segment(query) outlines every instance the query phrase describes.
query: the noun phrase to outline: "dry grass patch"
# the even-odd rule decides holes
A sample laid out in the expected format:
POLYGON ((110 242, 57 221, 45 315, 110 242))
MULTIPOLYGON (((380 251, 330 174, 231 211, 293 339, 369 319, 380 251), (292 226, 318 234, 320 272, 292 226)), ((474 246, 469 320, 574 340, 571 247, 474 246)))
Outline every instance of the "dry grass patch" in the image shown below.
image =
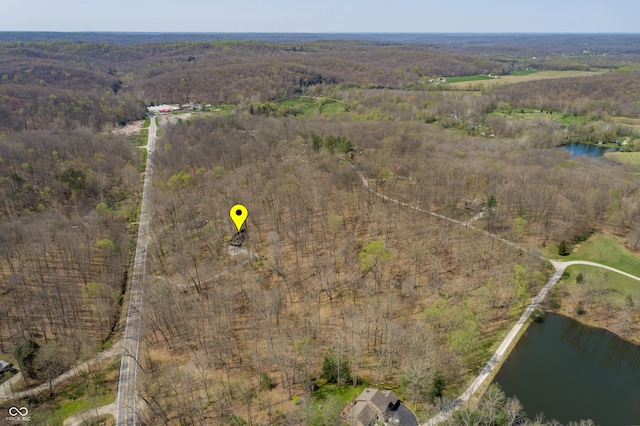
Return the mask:
POLYGON ((137 120, 139 121, 134 121, 126 124, 123 128, 115 128, 112 133, 126 135, 124 136, 134 135, 138 133, 142 130, 144 126, 145 120, 137 120))
POLYGON ((616 162, 617 163, 623 164, 640 165, 640 152, 609 152, 604 154, 605 158, 616 162))
POLYGON ((449 86, 461 89, 481 85, 485 87, 508 83, 516 83, 541 80, 576 77, 589 77, 604 74, 607 70, 591 71, 579 71, 575 70, 563 71, 548 70, 524 75, 511 75, 501 76, 495 79, 482 80, 470 82, 468 81, 452 83, 449 86))

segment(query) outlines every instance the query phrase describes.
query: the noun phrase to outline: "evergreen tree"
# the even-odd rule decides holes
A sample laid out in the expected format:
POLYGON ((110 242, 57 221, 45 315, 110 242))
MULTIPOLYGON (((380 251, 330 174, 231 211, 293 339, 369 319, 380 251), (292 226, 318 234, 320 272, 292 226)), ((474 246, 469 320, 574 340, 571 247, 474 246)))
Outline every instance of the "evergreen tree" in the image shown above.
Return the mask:
POLYGON ((13 354, 17 361, 22 371, 24 376, 29 377, 35 377, 35 370, 33 364, 34 359, 38 351, 39 347, 38 343, 32 340, 23 342, 21 345, 15 347, 13 354))
POLYGON ((323 378, 329 383, 335 383, 339 385, 342 385, 350 380, 350 369, 347 360, 341 357, 336 357, 333 353, 325 356, 322 369, 321 376, 323 378))
POLYGON ((562 240, 559 245, 558 248, 558 254, 561 256, 568 256, 570 253, 566 246, 566 244, 564 240, 562 240))

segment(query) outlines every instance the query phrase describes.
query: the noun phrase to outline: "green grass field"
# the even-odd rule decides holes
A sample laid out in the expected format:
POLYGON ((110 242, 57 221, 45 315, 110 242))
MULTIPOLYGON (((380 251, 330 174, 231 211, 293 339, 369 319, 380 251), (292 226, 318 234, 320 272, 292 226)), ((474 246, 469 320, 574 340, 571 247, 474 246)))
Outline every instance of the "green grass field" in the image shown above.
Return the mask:
POLYGON ((578 123, 585 123, 589 121, 588 117, 583 115, 561 114, 558 111, 558 117, 554 118, 555 121, 562 124, 567 126, 571 124, 578 123))
MULTIPOLYGON (((576 248, 569 256, 563 257, 557 255, 557 248, 550 244, 545 251, 546 256, 566 261, 575 260, 585 260, 603 264, 618 269, 636 276, 640 276, 640 256, 628 251, 616 238, 599 234, 593 236, 576 248)), ((587 265, 575 265, 566 269, 571 278, 563 281, 566 285, 575 286, 575 277, 581 272, 585 278, 598 279, 605 283, 607 289, 614 290, 608 293, 607 297, 611 302, 622 305, 626 296, 630 293, 634 300, 640 300, 640 282, 614 272, 587 265)))
POLYGON ((213 105, 204 109, 205 112, 210 112, 230 114, 234 112, 236 106, 232 104, 216 104, 218 105, 213 105))
MULTIPOLYGON (((573 265, 566 269, 562 279, 555 289, 554 294, 561 297, 557 301, 563 301, 563 313, 587 324, 598 327, 604 327, 619 335, 625 335, 625 339, 637 342, 637 334, 627 332, 622 324, 624 320, 624 313, 628 308, 630 299, 637 307, 640 296, 640 282, 615 272, 589 265, 573 265), (585 303, 586 315, 577 314, 576 309, 578 301, 585 303), (582 274, 582 283, 577 283, 578 274, 582 274)), ((640 256, 626 250, 618 238, 602 235, 595 235, 574 249, 570 255, 562 258, 562 260, 587 260, 612 267, 636 276, 640 276, 640 256)))
POLYGON ((626 296, 630 294, 635 302, 640 301, 640 282, 634 280, 614 272, 587 265, 575 265, 565 269, 570 275, 569 279, 563 281, 564 284, 568 286, 570 290, 573 294, 579 286, 584 286, 584 284, 577 284, 575 279, 580 272, 583 276, 586 283, 592 280, 600 280, 608 290, 605 297, 608 301, 617 305, 624 305, 626 296))
POLYGON ((354 387, 349 384, 345 384, 344 386, 338 386, 335 384, 321 384, 318 390, 314 392, 314 396, 321 400, 328 395, 334 395, 338 397, 343 400, 345 404, 353 399, 357 395, 361 393, 367 386, 363 384, 358 386, 354 387))
POLYGON ((330 101, 323 104, 322 104, 321 108, 321 112, 324 114, 337 114, 345 112, 349 111, 348 110, 342 103, 334 101, 330 101))
MULTIPOLYGON (((353 387, 348 384, 342 386, 338 386, 334 384, 321 384, 318 390, 313 393, 307 408, 307 413, 309 424, 330 424, 327 422, 335 421, 338 417, 341 411, 354 397, 362 392, 368 386, 360 385, 353 387)), ((299 404, 300 397, 294 397, 294 404, 299 404)))
POLYGON ((308 97, 300 97, 296 98, 281 100, 276 102, 277 108, 290 108, 298 110, 303 114, 312 114, 318 111, 318 102, 312 98, 308 97))
MULTIPOLYGON (((488 86, 509 83, 515 83, 548 79, 553 79, 571 77, 581 77, 592 76, 609 72, 605 69, 594 71, 586 71, 568 70, 564 71, 548 70, 544 71, 526 70, 517 71, 511 74, 502 76, 498 78, 491 78, 480 80, 476 80, 477 84, 488 86)), ((469 80, 458 83, 451 83, 451 86, 463 89, 469 85, 464 84, 469 80)))
POLYGON ((479 74, 477 75, 468 76, 450 77, 446 77, 446 82, 449 83, 472 82, 473 81, 491 80, 494 78, 483 74, 479 74))
POLYGON ((586 260, 599 263, 616 268, 633 275, 640 276, 640 256, 637 255, 625 249, 619 241, 613 237, 602 235, 594 235, 585 242, 580 245, 578 249, 573 252, 568 256, 560 258, 563 260, 586 260))
POLYGON ((509 75, 516 76, 523 76, 532 74, 537 73, 542 71, 539 70, 528 69, 524 70, 516 70, 510 73, 509 75))
POLYGON ((148 154, 148 150, 145 148, 141 148, 140 151, 141 154, 138 166, 139 171, 142 173, 145 171, 146 167, 146 163, 148 154))
POLYGON ((51 404, 47 409, 34 410, 31 415, 32 419, 32 424, 40 424, 44 425, 63 424, 64 420, 71 416, 81 412, 90 410, 96 407, 107 405, 115 401, 115 394, 108 394, 99 396, 95 398, 84 398, 73 400, 68 400, 58 404, 51 404))
POLYGON ((538 109, 513 107, 508 110, 501 109, 492 111, 489 115, 496 115, 506 117, 525 119, 550 119, 556 122, 567 126, 576 123, 585 123, 589 120, 587 116, 581 115, 564 114, 559 111, 542 111, 538 109))
POLYGON ((281 100, 276 102, 276 105, 280 108, 292 108, 297 110, 304 114, 311 114, 318 113, 323 114, 342 113, 347 110, 343 104, 337 101, 323 98, 318 99, 310 97, 303 96, 301 97, 281 100))
POLYGON ((138 146, 143 146, 147 144, 148 136, 148 127, 140 130, 138 133, 129 135, 128 134, 127 138, 130 142, 138 146))
POLYGON ((113 403, 116 396, 117 373, 120 363, 116 360, 108 365, 107 369, 94 376, 83 376, 77 381, 73 381, 62 386, 54 387, 54 395, 34 398, 32 402, 38 404, 30 413, 32 420, 31 424, 42 425, 62 425, 64 420, 73 415, 113 403))
POLYGON ((108 394, 97 397, 94 402, 94 398, 81 399, 64 402, 62 403, 58 412, 63 419, 82 411, 86 411, 95 407, 107 405, 115 401, 115 395, 111 394, 108 394))

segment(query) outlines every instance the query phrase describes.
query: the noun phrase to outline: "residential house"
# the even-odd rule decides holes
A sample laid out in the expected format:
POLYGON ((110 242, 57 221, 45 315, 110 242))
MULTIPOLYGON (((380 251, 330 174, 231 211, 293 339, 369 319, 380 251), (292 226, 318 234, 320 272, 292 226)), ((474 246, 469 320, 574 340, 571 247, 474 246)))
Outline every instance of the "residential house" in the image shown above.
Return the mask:
POLYGON ((388 390, 381 391, 377 389, 367 388, 357 397, 354 405, 346 416, 347 423, 353 426, 368 426, 375 425, 377 421, 383 422, 388 418, 389 412, 397 409, 398 403, 398 397, 392 391, 388 390))
POLYGON ((353 426, 371 426, 375 425, 378 418, 376 411, 370 406, 366 403, 362 402, 357 402, 351 409, 347 415, 346 419, 349 424, 353 426))

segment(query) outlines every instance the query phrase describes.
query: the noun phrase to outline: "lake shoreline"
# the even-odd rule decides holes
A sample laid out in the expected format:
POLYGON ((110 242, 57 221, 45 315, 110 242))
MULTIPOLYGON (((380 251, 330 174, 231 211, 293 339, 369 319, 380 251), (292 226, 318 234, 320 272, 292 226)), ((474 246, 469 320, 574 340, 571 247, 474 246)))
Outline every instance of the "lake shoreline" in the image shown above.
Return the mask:
POLYGON ((638 346, 640 349, 640 336, 633 335, 629 336, 625 336, 614 330, 609 326, 598 324, 599 319, 592 319, 593 315, 586 314, 582 315, 578 315, 574 312, 570 312, 569 307, 563 304, 562 308, 556 311, 552 310, 547 310, 543 311, 545 315, 550 314, 560 315, 576 321, 585 326, 604 330, 623 341, 638 346))
POLYGON ((551 310, 544 310, 542 319, 544 322, 546 314, 552 314, 561 316, 575 321, 586 327, 603 330, 615 337, 627 343, 632 344, 640 348, 640 339, 635 340, 632 338, 626 337, 607 327, 595 324, 592 322, 584 321, 585 317, 584 315, 579 316, 574 314, 571 314, 562 310, 555 311, 551 310))
POLYGON ((517 396, 529 414, 543 412, 547 418, 554 418, 564 423, 581 419, 591 419, 597 424, 634 424, 640 414, 640 408, 635 403, 640 393, 636 383, 640 378, 640 347, 628 342, 606 329, 586 325, 568 316, 554 312, 546 312, 543 322, 531 324, 494 379, 503 389, 507 396, 517 396))
POLYGON ((604 154, 610 152, 617 152, 621 149, 620 145, 613 143, 602 144, 583 142, 569 142, 556 147, 567 151, 570 153, 570 157, 573 158, 584 156, 595 159, 600 158, 604 158, 604 154))

